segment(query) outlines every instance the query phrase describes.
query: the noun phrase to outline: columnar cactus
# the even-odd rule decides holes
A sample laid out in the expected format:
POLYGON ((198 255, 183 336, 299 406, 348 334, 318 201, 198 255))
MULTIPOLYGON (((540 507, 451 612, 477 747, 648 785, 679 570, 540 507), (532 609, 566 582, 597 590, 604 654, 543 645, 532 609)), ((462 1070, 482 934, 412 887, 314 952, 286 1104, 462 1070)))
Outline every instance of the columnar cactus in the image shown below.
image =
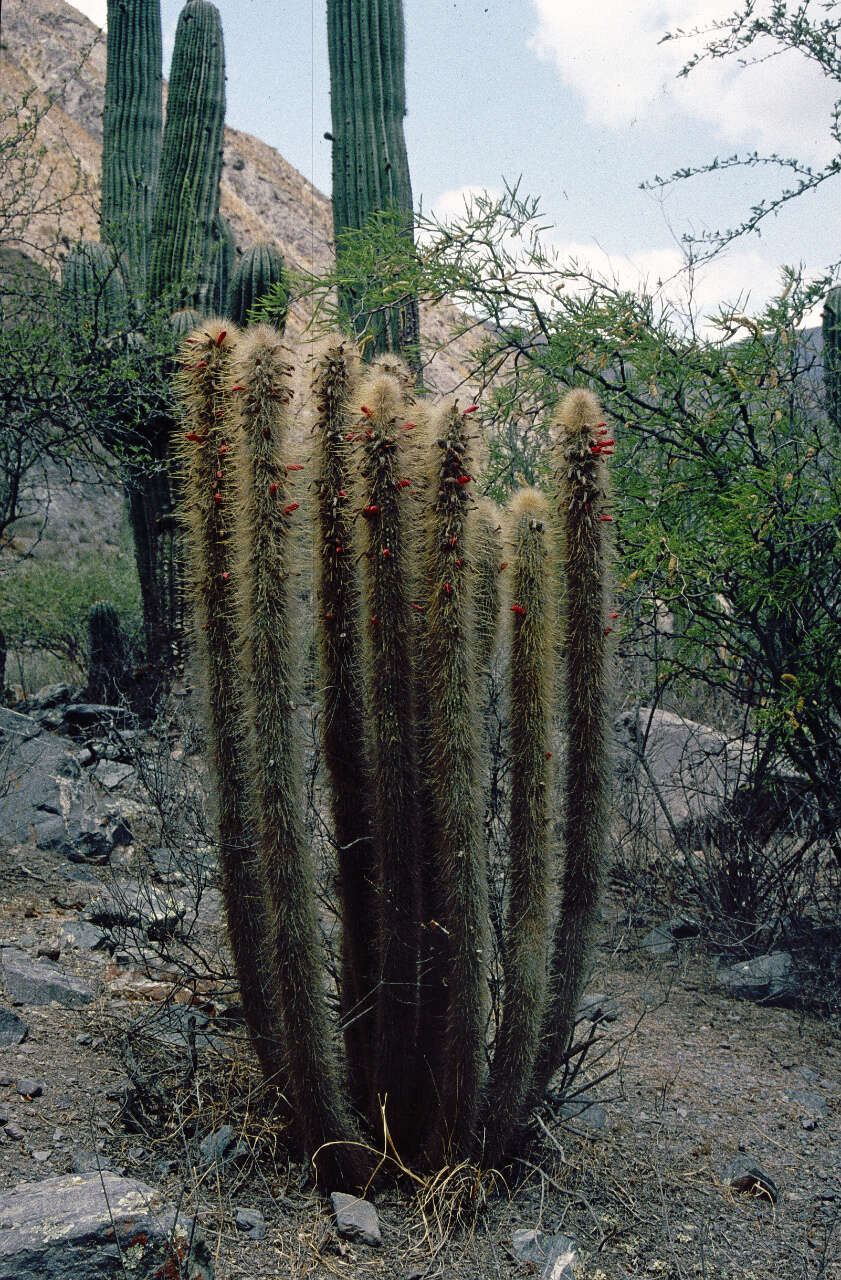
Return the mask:
POLYGON ((107 68, 103 122, 102 194, 100 218, 102 239, 118 247, 133 297, 145 295, 152 216, 158 187, 163 116, 162 103, 162 48, 160 0, 108 0, 106 59, 107 68))
POLYGON ((348 1116, 321 977, 313 874, 304 832, 296 735, 291 535, 304 518, 305 490, 314 493, 323 690, 319 715, 336 844, 343 936, 338 1002, 344 1024, 348 1090, 371 1144, 428 1167, 462 1159, 502 1161, 510 1154, 530 1099, 537 1098, 568 1051, 595 913, 606 815, 605 749, 608 513, 606 466, 611 447, 594 396, 575 391, 560 410, 556 491, 550 499, 530 490, 516 497, 510 514, 507 604, 512 756, 511 837, 501 1021, 490 1038, 488 984, 491 958, 480 715, 499 608, 499 513, 474 497, 475 408, 450 401, 434 411, 412 402, 400 364, 380 362, 360 381, 356 357, 341 339, 328 342, 315 369, 317 471, 309 487, 292 482, 303 467, 292 444, 290 353, 273 329, 258 326, 242 338, 223 322, 210 322, 184 344, 185 482, 193 596, 205 651, 230 930, 253 1037, 262 1057, 284 1031, 288 1095, 300 1138, 321 1172, 358 1188, 370 1171, 348 1116), (551 921, 549 885, 559 860, 552 845, 554 778, 551 743, 559 653, 563 655, 568 735, 562 901, 558 922, 551 921), (565 598, 563 644, 556 637, 559 592, 565 598), (242 917, 248 900, 260 945, 242 917))
POLYGON ((149 274, 150 299, 169 299, 173 306, 191 306, 206 312, 211 304, 216 281, 219 235, 217 222, 225 108, 225 69, 222 31, 218 10, 207 0, 188 0, 180 14, 175 39, 162 150, 158 196, 153 219, 149 274))
POLYGON ((111 248, 97 241, 83 241, 68 254, 62 265, 61 289, 67 321, 84 341, 110 337, 128 322, 128 294, 122 273, 111 248))
MULTIPOLYGON (((275 246, 268 244, 258 244, 245 251, 233 272, 227 297, 226 313, 241 327, 247 326, 250 311, 273 287, 286 285, 287 280, 283 256, 275 246)), ((280 304, 279 300, 273 308, 273 325, 281 334, 285 330, 287 307, 280 304)), ((275 290, 276 299, 279 291, 275 290)))
POLYGON ((128 661, 128 648, 117 611, 109 601, 94 601, 88 612, 87 623, 89 658, 87 696, 93 703, 116 704, 125 691, 128 661))
MULTIPOLYGON (((405 42, 402 0, 328 0, 328 41, 331 87, 332 148, 332 190, 334 233, 341 252, 341 235, 348 229, 363 229, 367 219, 378 211, 395 211, 410 242, 413 236, 413 202, 403 124, 406 108, 405 81, 405 42)), ((339 301, 359 334, 372 337, 367 354, 388 350, 406 353, 417 372, 416 346, 419 338, 418 301, 412 297, 389 313, 366 314, 363 300, 351 286, 343 290, 339 301)))
POLYGON ((836 425, 841 424, 841 287, 835 287, 829 291, 825 300, 822 319, 824 380, 827 412, 836 425))

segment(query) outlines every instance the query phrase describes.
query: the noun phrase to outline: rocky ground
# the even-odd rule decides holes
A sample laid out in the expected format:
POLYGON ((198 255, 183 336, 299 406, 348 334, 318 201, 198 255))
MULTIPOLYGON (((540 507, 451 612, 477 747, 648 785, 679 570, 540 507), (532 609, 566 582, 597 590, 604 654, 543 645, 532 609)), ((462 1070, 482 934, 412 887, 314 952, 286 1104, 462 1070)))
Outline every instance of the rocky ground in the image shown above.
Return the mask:
POLYGON ((780 1280, 841 1276, 841 1055, 836 1026, 798 1008, 798 993, 786 965, 721 979, 693 922, 644 919, 609 897, 581 1030, 597 1039, 568 1098, 546 1103, 533 1149, 502 1178, 465 1169, 443 1170, 436 1179, 384 1178, 371 1194, 375 1212, 369 1222, 313 1190, 306 1169, 290 1161, 247 1046, 227 968, 212 845, 201 831, 203 776, 178 710, 153 739, 56 689, 27 705, 28 716, 4 711, 0 924, 0 1278, 127 1274, 178 1276, 178 1247, 195 1277, 402 1277, 574 1276, 602 1280, 639 1276, 780 1280), (170 1246, 174 1214, 186 1232, 170 1246), (48 1246, 61 1220, 62 1247, 48 1246))

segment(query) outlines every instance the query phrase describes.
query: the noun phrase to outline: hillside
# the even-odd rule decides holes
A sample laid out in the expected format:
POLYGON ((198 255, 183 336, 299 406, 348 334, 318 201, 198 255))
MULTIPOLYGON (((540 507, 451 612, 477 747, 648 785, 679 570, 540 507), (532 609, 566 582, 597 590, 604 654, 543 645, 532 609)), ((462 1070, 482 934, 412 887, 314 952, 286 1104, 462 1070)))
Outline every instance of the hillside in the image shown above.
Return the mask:
MULTIPOLYGON (((28 242, 42 250, 63 236, 68 244, 79 238, 97 238, 105 69, 105 37, 89 20, 64 0, 6 0, 2 14, 2 57, 0 61, 0 91, 5 102, 20 101, 26 92, 56 95, 56 103, 43 124, 41 140, 46 149, 41 171, 50 191, 70 191, 78 168, 80 191, 59 217, 40 218, 29 229, 28 242)), ((332 256, 332 223, 330 201, 273 148, 250 134, 226 127, 220 208, 232 225, 240 250, 258 242, 276 243, 293 269, 326 270, 332 256)), ((439 392, 454 389, 464 374, 458 357, 467 347, 457 345, 446 355, 435 356, 426 381, 439 392)), ((423 315, 423 336, 434 343, 440 341, 454 312, 440 305, 423 315)), ((297 337, 307 318, 304 307, 293 307, 289 334, 297 337)))

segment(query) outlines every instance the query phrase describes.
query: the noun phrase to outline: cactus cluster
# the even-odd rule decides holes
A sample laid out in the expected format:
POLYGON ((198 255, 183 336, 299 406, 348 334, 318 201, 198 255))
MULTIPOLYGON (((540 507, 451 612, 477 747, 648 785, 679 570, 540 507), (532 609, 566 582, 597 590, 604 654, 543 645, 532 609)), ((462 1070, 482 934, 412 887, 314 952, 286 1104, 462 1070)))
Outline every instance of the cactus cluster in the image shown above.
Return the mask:
POLYGON ((258 244, 245 251, 237 264, 232 276, 227 297, 226 313, 242 328, 249 323, 249 315, 253 307, 272 290, 273 294, 273 326, 282 334, 285 328, 288 309, 288 281, 283 256, 275 246, 267 244, 258 244))
POLYGON ((98 241, 81 241, 65 258, 62 269, 61 290, 65 316, 75 335, 86 341, 107 337, 117 332, 128 320, 129 300, 124 277, 111 249, 98 241))
POLYGON ((88 650, 89 659, 86 695, 92 703, 118 704, 126 692, 128 682, 130 656, 128 644, 120 623, 116 608, 109 601, 97 600, 90 606, 87 617, 88 650))
MULTIPOLYGON (((406 112, 404 19, 401 0, 328 0, 327 11, 331 98, 332 144, 332 199, 334 234, 340 254, 342 233, 363 228, 370 215, 386 210, 398 214, 409 243, 413 238, 413 201, 403 123, 406 112)), ((340 293, 340 305, 359 335, 371 339, 365 353, 405 352, 416 372, 419 324, 417 299, 410 297, 389 311, 368 314, 357 290, 349 286, 340 293)))
POLYGON ((595 915, 606 817, 607 581, 611 523, 606 462, 612 448, 596 397, 581 389, 566 397, 557 414, 554 492, 521 491, 506 514, 476 496, 477 408, 451 399, 435 408, 414 396, 408 370, 382 357, 362 376, 358 354, 342 339, 327 341, 314 369, 313 511, 321 665, 323 754, 336 844, 343 946, 338 996, 346 1054, 340 1063, 331 1032, 322 968, 312 860, 304 828, 296 708, 293 539, 308 516, 290 410, 294 356, 273 328, 214 321, 197 328, 182 345, 180 437, 191 597, 204 658, 231 942, 252 1036, 267 1074, 281 1073, 302 1148, 315 1158, 320 1175, 362 1186, 370 1169, 360 1135, 381 1148, 384 1128, 401 1159, 435 1167, 453 1158, 498 1163, 510 1153, 527 1107, 540 1095, 569 1048, 595 915), (511 831, 501 1022, 489 1045, 488 977, 491 963, 482 717, 492 650, 504 629, 510 685, 511 831), (563 850, 553 847, 553 730, 559 686, 568 723, 563 850), (560 907, 551 890, 561 880, 560 907))

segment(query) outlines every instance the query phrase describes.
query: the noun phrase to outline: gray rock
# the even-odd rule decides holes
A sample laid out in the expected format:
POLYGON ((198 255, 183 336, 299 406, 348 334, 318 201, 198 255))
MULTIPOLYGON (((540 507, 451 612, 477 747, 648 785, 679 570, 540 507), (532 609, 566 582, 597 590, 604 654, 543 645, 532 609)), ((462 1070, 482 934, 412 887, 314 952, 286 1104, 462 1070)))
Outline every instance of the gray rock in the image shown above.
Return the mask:
POLYGON ((115 843, 113 835, 101 826, 92 826, 84 823, 76 834, 63 842, 60 850, 70 862, 85 864, 104 865, 109 862, 115 843))
POLYGON ((115 762, 100 759, 96 765, 90 770, 90 774, 107 790, 114 790, 128 783, 135 777, 135 770, 131 765, 115 762))
POLYGON ((520 1229, 513 1232, 512 1241, 513 1252, 518 1260, 540 1268, 539 1273, 541 1280, 574 1280, 574 1268, 579 1259, 579 1254, 575 1241, 566 1235, 545 1233, 536 1229, 520 1229))
POLYGON ((22 1017, 7 1008, 0 1006, 0 1048, 8 1047, 24 1042, 28 1032, 28 1025, 22 1017))
MULTIPOLYGON (((626 819, 660 839, 671 839, 675 829, 683 840, 693 837, 724 817, 740 786, 749 779, 755 747, 750 742, 666 711, 642 707, 624 712, 614 722, 614 763, 620 781, 615 793, 622 796, 626 819)), ((781 760, 773 769, 781 785, 797 782, 796 776, 781 760)))
POLYGON ((65 821, 72 808, 68 791, 68 773, 75 765, 68 765, 71 743, 43 730, 32 718, 0 707, 0 829, 10 841, 22 843, 34 836, 40 848, 55 849, 66 837, 65 821))
POLYGON ((607 1125, 606 1111, 604 1107, 591 1099, 584 1097, 574 1099, 561 1105, 560 1114, 564 1119, 571 1120, 588 1128, 595 1131, 603 1131, 607 1125))
POLYGON ((772 1179, 757 1162, 747 1155, 738 1155, 728 1166, 724 1174, 724 1183, 737 1192, 761 1194, 775 1203, 778 1197, 778 1188, 772 1179))
POLYGON ((25 1136, 24 1130, 15 1122, 9 1122, 4 1127, 4 1132, 9 1139, 15 1141, 22 1141, 25 1136))
POLYGON ((45 710, 61 706, 65 706, 71 702, 76 693, 75 688, 64 683, 54 683, 40 689, 25 700, 25 705, 27 712, 45 710))
POLYGON ((107 933, 97 926, 84 921, 80 920, 63 926, 60 941, 63 948, 83 950, 113 950, 114 944, 107 933))
POLYGON ((332 1207, 336 1218, 337 1228, 340 1236, 359 1241, 373 1247, 382 1246, 382 1238, 376 1209, 369 1201, 341 1192, 334 1192, 331 1196, 332 1207))
POLYGON ((111 887, 96 897, 83 912, 83 919, 107 929, 142 929, 151 940, 162 940, 176 933, 186 913, 186 904, 163 891, 137 881, 128 879, 115 881, 111 887))
POLYGON ((108 1280, 128 1274, 143 1280, 166 1274, 182 1280, 214 1280, 212 1252, 192 1221, 162 1209, 154 1187, 108 1173, 53 1177, 0 1193, 0 1280, 108 1280))
POLYGON ((640 944, 640 948, 654 957, 669 956, 677 951, 679 942, 698 936, 700 932, 700 925, 687 917, 679 916, 657 925, 647 934, 640 944))
POLYGON ((615 1022, 619 1015, 619 1008, 615 1000, 601 993, 588 993, 583 996, 579 1007, 578 1016, 592 1022, 615 1022))
POLYGON ((34 1161, 38 1163, 46 1163, 49 1159, 52 1153, 49 1149, 42 1149, 40 1150, 33 1150, 31 1154, 34 1161))
POLYGON ((716 983, 728 994, 735 998, 768 1003, 788 1003, 796 998, 798 989, 790 953, 783 951, 777 951, 718 970, 716 974, 716 983))
POLYGON ((43 1081, 37 1079, 26 1077, 20 1077, 16 1084, 16 1090, 21 1097, 37 1098, 43 1095, 46 1086, 43 1081))
POLYGON ((123 1170, 114 1166, 108 1158, 96 1152, 85 1150, 74 1153, 71 1159, 71 1171, 75 1174, 85 1174, 98 1171, 121 1175, 123 1170))
POLYGON ((205 1164, 209 1166, 214 1164, 223 1165, 240 1163, 249 1156, 249 1148, 238 1140, 236 1133, 231 1125, 224 1125, 218 1130, 206 1136, 200 1145, 200 1152, 205 1164))
POLYGON ((0 953, 0 967, 2 971, 7 997, 20 1004, 42 1006, 55 1002, 65 1007, 80 1007, 89 1003, 94 999, 94 993, 84 982, 63 970, 57 965, 46 960, 34 961, 25 953, 15 948, 5 948, 0 953))
POLYGON ((237 1230, 248 1238, 256 1241, 264 1239, 266 1235, 266 1226, 264 1217, 260 1210, 241 1207, 236 1212, 235 1222, 237 1230))

